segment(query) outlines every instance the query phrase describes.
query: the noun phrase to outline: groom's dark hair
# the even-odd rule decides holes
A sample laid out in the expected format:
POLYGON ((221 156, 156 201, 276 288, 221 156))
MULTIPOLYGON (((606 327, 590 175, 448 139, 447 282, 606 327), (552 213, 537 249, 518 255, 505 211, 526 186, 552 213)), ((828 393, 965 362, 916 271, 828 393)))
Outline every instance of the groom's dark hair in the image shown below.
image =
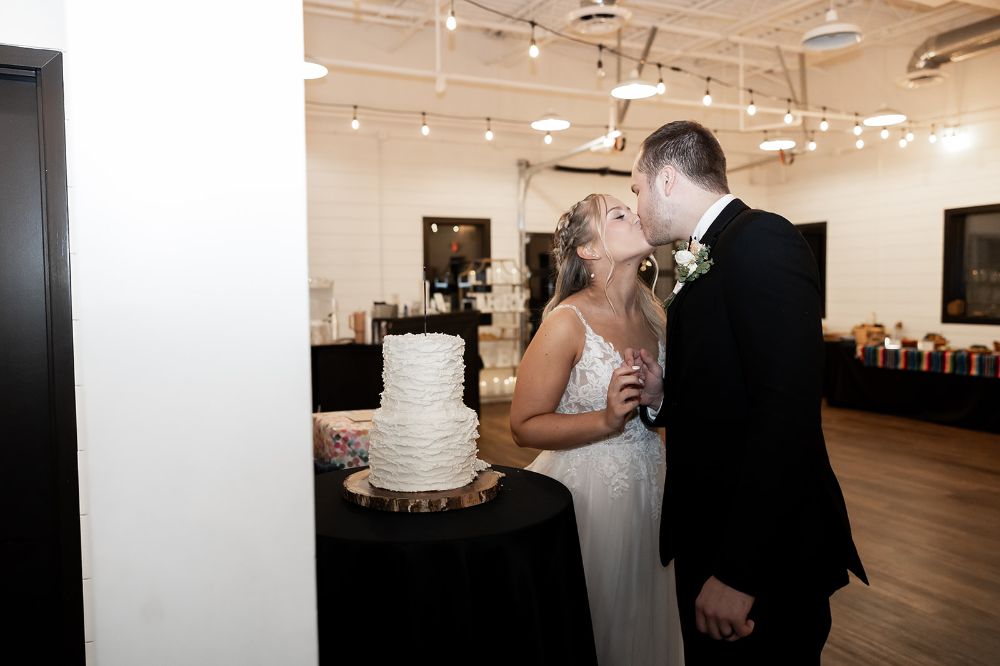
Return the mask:
POLYGON ((729 193, 726 171, 726 158, 720 144, 711 131, 694 121, 673 121, 661 127, 648 136, 642 143, 638 169, 649 178, 659 173, 665 165, 671 165, 705 190, 722 194, 729 193))

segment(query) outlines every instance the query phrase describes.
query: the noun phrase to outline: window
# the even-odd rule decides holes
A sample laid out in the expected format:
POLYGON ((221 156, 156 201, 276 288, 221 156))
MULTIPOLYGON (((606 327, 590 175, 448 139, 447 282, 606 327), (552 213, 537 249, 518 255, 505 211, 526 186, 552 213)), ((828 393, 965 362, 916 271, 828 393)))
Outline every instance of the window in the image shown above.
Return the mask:
POLYGON ((976 207, 945 210, 942 322, 1000 325, 1000 204, 976 207))

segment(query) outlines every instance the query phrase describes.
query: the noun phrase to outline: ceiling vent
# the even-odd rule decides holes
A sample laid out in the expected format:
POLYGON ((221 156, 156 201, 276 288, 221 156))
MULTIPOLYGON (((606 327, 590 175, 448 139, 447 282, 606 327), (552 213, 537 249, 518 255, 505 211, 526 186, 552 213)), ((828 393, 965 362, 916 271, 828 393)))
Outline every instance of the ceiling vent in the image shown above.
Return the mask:
POLYGON ((566 20, 568 29, 580 35, 591 37, 601 37, 615 33, 623 28, 631 17, 631 12, 624 8, 617 6, 615 0, 583 0, 579 8, 568 13, 566 20))

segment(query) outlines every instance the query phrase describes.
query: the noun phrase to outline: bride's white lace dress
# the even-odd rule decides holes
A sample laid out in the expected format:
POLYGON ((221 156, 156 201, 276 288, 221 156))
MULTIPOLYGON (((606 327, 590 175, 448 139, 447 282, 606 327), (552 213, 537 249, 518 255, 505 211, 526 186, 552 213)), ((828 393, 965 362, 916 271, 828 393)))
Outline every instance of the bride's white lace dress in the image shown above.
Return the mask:
MULTIPOLYGON (((570 450, 544 451, 527 469, 558 479, 571 490, 574 502, 599 662, 601 666, 678 666, 683 664, 683 649, 676 600, 673 566, 661 567, 658 551, 658 537, 665 468, 663 448, 659 435, 645 426, 638 417, 629 420, 621 434, 570 450)), ((573 369, 556 413, 579 413, 605 409, 612 372, 624 362, 620 354, 613 346, 592 330, 576 306, 561 305, 576 312, 585 330, 585 342, 581 358, 573 369)), ((662 342, 658 348, 661 368, 665 359, 662 342)))

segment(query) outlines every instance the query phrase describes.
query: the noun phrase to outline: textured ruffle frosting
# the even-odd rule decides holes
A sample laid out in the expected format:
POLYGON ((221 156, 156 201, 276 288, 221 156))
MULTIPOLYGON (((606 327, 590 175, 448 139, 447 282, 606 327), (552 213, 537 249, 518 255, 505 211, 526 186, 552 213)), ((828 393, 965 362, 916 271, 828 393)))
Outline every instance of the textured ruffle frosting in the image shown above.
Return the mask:
POLYGON ((472 483, 478 472, 490 466, 477 458, 478 419, 475 412, 462 403, 464 383, 464 339, 442 334, 386 336, 383 342, 384 367, 383 372, 384 386, 381 407, 374 412, 369 437, 369 483, 376 487, 404 492, 436 491, 453 489, 472 483))

